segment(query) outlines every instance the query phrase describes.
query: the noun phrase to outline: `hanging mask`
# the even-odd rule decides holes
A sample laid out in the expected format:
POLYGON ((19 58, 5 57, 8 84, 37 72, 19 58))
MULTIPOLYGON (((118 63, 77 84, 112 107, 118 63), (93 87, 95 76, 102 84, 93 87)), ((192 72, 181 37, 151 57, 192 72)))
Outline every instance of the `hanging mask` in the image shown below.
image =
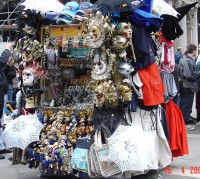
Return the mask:
POLYGON ((29 62, 33 60, 32 54, 30 48, 27 48, 26 50, 22 52, 22 60, 25 62, 29 62))
POLYGON ((118 105, 118 98, 115 86, 113 81, 109 80, 110 81, 105 81, 100 83, 96 88, 94 91, 94 104, 99 107, 101 106, 105 106, 109 107, 110 106, 114 106, 118 105))
POLYGON ((127 38, 125 36, 121 35, 116 35, 116 36, 112 38, 112 47, 115 51, 116 50, 126 49, 129 43, 128 42, 127 38))
POLYGON ((126 77, 129 77, 130 75, 134 70, 134 69, 130 63, 128 62, 121 62, 118 67, 117 71, 122 75, 126 77))
POLYGON ((119 23, 117 27, 118 27, 118 34, 125 36, 128 40, 129 39, 132 37, 132 33, 131 24, 130 23, 126 23, 122 22, 123 23, 119 23))
POLYGON ((95 89, 94 94, 94 104, 96 104, 98 106, 103 106, 104 102, 105 104, 105 99, 103 89, 103 85, 100 85, 95 89))
POLYGON ((94 14, 89 16, 87 23, 85 23, 85 27, 84 28, 86 32, 86 44, 91 48, 97 48, 101 47, 105 40, 107 30, 109 27, 108 22, 107 24, 107 19, 103 17, 101 12, 97 12, 94 16, 94 14))
POLYGON ((109 79, 111 75, 112 66, 115 59, 115 55, 114 54, 110 54, 108 58, 110 59, 107 59, 107 55, 105 53, 97 54, 99 53, 95 54, 94 61, 94 66, 92 70, 91 75, 92 79, 97 80, 102 80, 109 79), (105 62, 108 61, 108 63, 105 62))
POLYGON ((26 70, 23 70, 22 77, 23 81, 23 85, 26 86, 33 86, 34 78, 34 76, 32 70, 28 69, 24 69, 26 70))
POLYGON ((121 100, 125 102, 129 102, 132 101, 132 91, 130 87, 126 85, 122 84, 121 86, 120 84, 118 91, 121 96, 121 100))

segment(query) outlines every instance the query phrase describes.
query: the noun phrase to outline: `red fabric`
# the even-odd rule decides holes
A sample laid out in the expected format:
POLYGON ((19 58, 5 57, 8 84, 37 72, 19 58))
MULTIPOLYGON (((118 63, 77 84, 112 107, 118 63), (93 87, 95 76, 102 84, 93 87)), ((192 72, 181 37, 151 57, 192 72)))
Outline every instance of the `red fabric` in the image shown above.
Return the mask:
POLYGON ((161 43, 166 43, 164 44, 170 47, 173 47, 174 45, 173 41, 170 41, 166 39, 163 35, 161 35, 160 42, 161 43))
POLYGON ((162 82, 162 80, 159 73, 157 65, 155 63, 141 70, 138 70, 139 75, 141 80, 143 84, 142 88, 144 100, 144 105, 147 106, 153 106, 164 103, 164 99, 163 95, 165 91, 164 86, 162 82))
POLYGON ((179 108, 173 101, 169 101, 168 103, 163 105, 164 109, 165 107, 167 118, 170 135, 169 140, 169 145, 172 153, 172 157, 177 157, 182 156, 186 154, 189 154, 187 138, 186 133, 185 125, 181 110, 179 108))

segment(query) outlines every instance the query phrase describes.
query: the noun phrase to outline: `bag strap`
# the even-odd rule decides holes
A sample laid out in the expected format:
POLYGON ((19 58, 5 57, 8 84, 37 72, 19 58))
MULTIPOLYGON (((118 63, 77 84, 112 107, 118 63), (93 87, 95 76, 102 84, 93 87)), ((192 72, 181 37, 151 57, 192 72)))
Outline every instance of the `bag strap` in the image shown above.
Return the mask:
POLYGON ((95 133, 95 137, 94 135, 95 141, 94 142, 96 146, 101 148, 102 146, 102 138, 101 134, 102 134, 101 130, 98 128, 95 133))

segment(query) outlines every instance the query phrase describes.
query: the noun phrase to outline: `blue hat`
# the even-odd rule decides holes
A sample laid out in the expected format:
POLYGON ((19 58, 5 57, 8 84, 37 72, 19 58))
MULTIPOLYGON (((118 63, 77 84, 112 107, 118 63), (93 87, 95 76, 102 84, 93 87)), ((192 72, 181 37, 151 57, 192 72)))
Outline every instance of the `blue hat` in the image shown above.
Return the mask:
POLYGON ((89 2, 82 2, 79 7, 79 10, 77 10, 75 16, 74 14, 73 22, 71 23, 76 23, 80 21, 82 21, 82 19, 85 15, 85 13, 88 9, 90 12, 91 9, 90 8, 94 5, 89 2))
POLYGON ((64 23, 71 23, 73 19, 73 17, 78 9, 79 9, 79 7, 78 3, 77 3, 73 1, 72 2, 68 2, 64 7, 64 8, 60 14, 59 17, 56 22, 57 24, 64 23))
POLYGON ((51 11, 47 13, 44 17, 44 21, 48 23, 55 24, 56 24, 56 21, 58 17, 58 13, 51 11))

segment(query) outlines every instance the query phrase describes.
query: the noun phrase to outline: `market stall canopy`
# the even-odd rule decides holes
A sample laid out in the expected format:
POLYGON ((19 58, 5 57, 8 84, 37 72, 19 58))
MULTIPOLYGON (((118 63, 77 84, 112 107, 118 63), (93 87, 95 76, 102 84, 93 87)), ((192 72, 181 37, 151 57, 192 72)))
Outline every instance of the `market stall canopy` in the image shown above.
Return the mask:
POLYGON ((196 2, 182 6, 176 9, 176 11, 181 15, 178 15, 178 21, 181 21, 182 19, 191 9, 192 8, 198 3, 198 1, 196 2))
POLYGON ((56 0, 25 0, 24 2, 19 5, 21 6, 25 6, 24 10, 30 9, 32 10, 36 10, 36 12, 40 12, 45 14, 46 13, 51 11, 59 13, 63 10, 64 6, 63 4, 56 0))
POLYGON ((6 148, 11 148, 15 147, 19 148, 24 149, 31 143, 39 140, 40 131, 42 130, 43 126, 41 122, 39 120, 36 114, 32 115, 22 115, 17 118, 6 125, 6 127, 3 133, 2 134, 2 138, 4 141, 6 145, 6 148))
POLYGON ((164 1, 162 0, 153 0, 153 8, 160 16, 165 14, 166 15, 171 15, 175 17, 177 17, 177 16, 179 13, 171 6, 164 1))

